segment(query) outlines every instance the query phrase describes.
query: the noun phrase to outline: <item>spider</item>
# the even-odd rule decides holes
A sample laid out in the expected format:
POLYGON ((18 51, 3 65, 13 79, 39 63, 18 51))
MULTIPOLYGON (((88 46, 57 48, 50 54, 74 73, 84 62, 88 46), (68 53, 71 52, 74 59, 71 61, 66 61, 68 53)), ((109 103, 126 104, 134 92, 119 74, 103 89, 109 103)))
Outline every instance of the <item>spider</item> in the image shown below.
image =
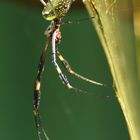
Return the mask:
MULTIPOLYGON (((40 1, 44 6, 44 8, 42 12, 43 17, 47 20, 51 22, 46 31, 45 30, 45 34, 47 37, 47 42, 40 58, 40 62, 38 66, 38 70, 34 86, 34 92, 33 109, 33 113, 35 121, 35 123, 37 131, 38 139, 41 140, 41 134, 43 134, 46 140, 49 140, 47 134, 43 128, 41 124, 41 122, 39 110, 40 101, 41 91, 41 77, 44 70, 44 66, 47 53, 49 45, 52 44, 52 62, 62 82, 68 89, 72 89, 75 91, 87 93, 84 91, 75 87, 72 86, 69 82, 66 76, 64 75, 57 62, 57 58, 58 58, 68 72, 73 75, 87 82, 91 82, 90 83, 102 86, 106 86, 104 84, 91 80, 75 72, 71 67, 68 62, 62 55, 59 51, 57 46, 59 45, 62 37, 61 36, 60 28, 63 23, 65 24, 65 23, 61 21, 68 11, 71 5, 75 0, 48 0, 47 4, 44 0, 40 0, 40 1)), ((66 22, 67 24, 72 23, 70 22, 66 22)))

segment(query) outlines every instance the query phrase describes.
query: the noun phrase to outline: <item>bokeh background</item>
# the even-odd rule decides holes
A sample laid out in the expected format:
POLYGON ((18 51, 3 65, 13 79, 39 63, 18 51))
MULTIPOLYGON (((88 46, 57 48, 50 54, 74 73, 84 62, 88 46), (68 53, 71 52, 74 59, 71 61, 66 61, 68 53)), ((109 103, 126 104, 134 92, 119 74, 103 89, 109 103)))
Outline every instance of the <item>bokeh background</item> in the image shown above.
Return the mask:
MULTIPOLYGON (((40 55, 45 44, 46 40, 44 33, 45 30, 49 24, 49 22, 44 20, 41 14, 43 7, 38 0, 22 1, 5 1, 0 0, 0 5, 0 83, 0 140, 37 140, 36 131, 32 111, 33 89, 34 82, 40 55)), ((50 47, 46 62, 45 69, 42 79, 42 93, 40 109, 42 121, 42 123, 50 138, 50 140, 123 140, 129 140, 128 132, 124 118, 113 89, 101 87, 96 85, 92 85, 73 77, 66 73, 72 85, 86 90, 90 92, 90 94, 86 94, 76 93, 64 87, 59 79, 57 74, 51 62, 51 47, 50 47), (110 98, 106 98, 109 94, 110 98)), ((80 73, 90 78, 109 85, 113 83, 112 79, 106 59, 99 40, 90 20, 76 24, 64 25, 61 29, 63 38, 61 42, 60 50, 64 55, 75 70, 80 73)), ((74 4, 67 15, 65 21, 78 19, 88 17, 88 15, 81 1, 74 4)))

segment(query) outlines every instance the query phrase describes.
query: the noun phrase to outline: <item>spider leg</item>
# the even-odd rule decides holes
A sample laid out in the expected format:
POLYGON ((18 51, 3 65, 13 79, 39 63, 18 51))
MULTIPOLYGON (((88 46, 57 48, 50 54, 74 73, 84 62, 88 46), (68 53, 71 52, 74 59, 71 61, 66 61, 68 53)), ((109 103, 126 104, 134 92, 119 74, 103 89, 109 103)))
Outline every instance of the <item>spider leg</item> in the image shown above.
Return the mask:
POLYGON ((41 3, 45 6, 46 6, 46 2, 44 0, 40 0, 41 3))
POLYGON ((61 54, 57 49, 57 55, 59 59, 62 63, 64 67, 70 74, 75 76, 78 77, 78 78, 90 83, 95 84, 101 86, 108 86, 104 84, 93 80, 87 78, 77 73, 73 70, 68 62, 61 54))
POLYGON ((49 37, 45 47, 40 58, 40 62, 38 66, 38 70, 35 82, 34 89, 34 93, 33 108, 33 113, 35 121, 35 123, 37 131, 38 139, 41 140, 41 132, 42 130, 44 135, 46 139, 47 140, 49 140, 49 138, 48 138, 46 133, 42 127, 41 122, 39 111, 40 100, 41 92, 40 87, 41 89, 41 77, 44 70, 44 66, 47 53, 49 44, 50 44, 51 37, 49 37))
POLYGON ((72 87, 67 79, 67 78, 62 72, 56 60, 56 45, 55 47, 56 43, 56 31, 54 31, 52 38, 52 62, 55 67, 55 68, 57 71, 61 80, 62 80, 62 83, 70 89, 72 88, 72 87))
POLYGON ((70 84, 66 76, 67 75, 64 75, 57 62, 56 57, 57 54, 55 53, 57 52, 56 49, 56 32, 55 30, 52 36, 52 62, 55 67, 56 70, 59 75, 60 79, 65 86, 69 89, 73 89, 74 91, 84 93, 89 93, 87 91, 74 87, 70 84))
POLYGON ((86 22, 86 21, 94 19, 96 17, 86 17, 88 18, 83 18, 76 20, 71 20, 62 22, 61 26, 62 25, 69 24, 79 24, 81 22, 86 22))

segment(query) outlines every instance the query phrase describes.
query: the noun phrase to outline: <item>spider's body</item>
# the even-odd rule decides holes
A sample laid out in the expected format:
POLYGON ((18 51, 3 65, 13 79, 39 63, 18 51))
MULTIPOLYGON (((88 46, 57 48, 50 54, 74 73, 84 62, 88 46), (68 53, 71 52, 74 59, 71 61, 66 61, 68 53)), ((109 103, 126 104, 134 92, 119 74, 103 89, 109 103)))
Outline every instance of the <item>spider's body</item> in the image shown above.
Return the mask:
POLYGON ((57 18, 58 19, 59 19, 65 16, 69 9, 71 5, 75 0, 51 0, 51 2, 48 1, 42 12, 43 17, 47 20, 53 20, 57 18))

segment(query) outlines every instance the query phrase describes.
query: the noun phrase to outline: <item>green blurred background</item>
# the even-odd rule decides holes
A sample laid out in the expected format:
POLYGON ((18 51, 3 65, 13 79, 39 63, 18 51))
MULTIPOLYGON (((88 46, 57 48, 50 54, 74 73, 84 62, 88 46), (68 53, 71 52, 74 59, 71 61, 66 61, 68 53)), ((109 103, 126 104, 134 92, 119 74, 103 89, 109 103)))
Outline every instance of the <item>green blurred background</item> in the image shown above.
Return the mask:
MULTIPOLYGON (((0 1, 0 59, 1 63, 0 74, 0 119, 0 140, 37 140, 36 133, 32 111, 33 87, 40 55, 46 41, 46 37, 44 36, 44 32, 49 23, 43 19, 41 14, 43 6, 37 0, 27 1, 0 1)), ((68 77, 73 85, 91 92, 91 94, 84 95, 80 93, 76 93, 65 88, 60 81, 56 72, 51 62, 51 46, 47 58, 45 71, 43 75, 42 91, 41 104, 40 108, 42 119, 42 123, 50 138, 50 140, 129 140, 128 133, 123 115, 114 92, 112 89, 100 87, 95 85, 92 85, 68 75, 68 77), (108 94, 111 98, 105 98, 108 94)), ((78 72, 92 79, 111 85, 112 83, 112 79, 104 53, 95 31, 90 20, 79 24, 64 25, 61 30, 63 37, 60 50, 69 61, 73 68, 78 72)), ((78 3, 76 3, 74 7, 70 10, 65 19, 66 20, 71 20, 88 17, 85 8, 78 3)))

